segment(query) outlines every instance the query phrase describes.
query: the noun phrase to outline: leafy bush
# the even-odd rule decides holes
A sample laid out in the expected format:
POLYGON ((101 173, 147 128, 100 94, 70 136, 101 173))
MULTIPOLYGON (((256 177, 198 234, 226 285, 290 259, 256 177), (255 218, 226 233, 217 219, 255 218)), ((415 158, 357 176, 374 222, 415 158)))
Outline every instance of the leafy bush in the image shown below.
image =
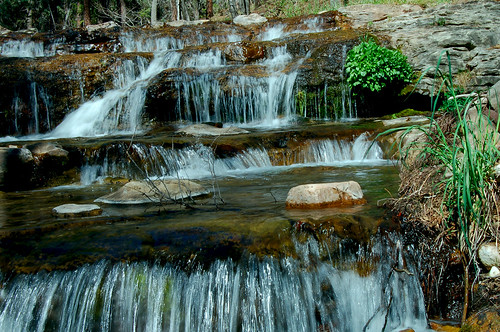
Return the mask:
POLYGON ((413 75, 413 70, 407 61, 407 57, 397 50, 391 50, 378 45, 373 41, 365 41, 350 50, 347 56, 345 68, 347 76, 347 82, 353 90, 354 95, 360 92, 359 91, 364 89, 373 92, 379 92, 387 86, 411 82, 413 75))

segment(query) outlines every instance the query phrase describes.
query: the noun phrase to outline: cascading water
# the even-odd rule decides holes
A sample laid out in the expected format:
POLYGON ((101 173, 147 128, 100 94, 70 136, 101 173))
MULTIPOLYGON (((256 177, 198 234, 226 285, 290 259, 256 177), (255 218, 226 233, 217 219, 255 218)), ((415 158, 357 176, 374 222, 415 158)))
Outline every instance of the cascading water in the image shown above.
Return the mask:
MULTIPOLYGON (((265 72, 261 76, 233 75, 225 71, 221 72, 228 77, 224 85, 211 70, 219 68, 224 65, 220 51, 198 54, 184 65, 197 71, 192 75, 186 74, 180 75, 176 80, 176 85, 182 97, 178 99, 177 112, 179 119, 194 122, 212 121, 251 126, 253 125, 273 127, 289 121, 295 113, 295 105, 293 96, 295 80, 298 74, 297 70, 303 59, 294 64, 291 64, 292 58, 285 47, 278 47, 271 50, 269 57, 260 63, 265 72), (292 65, 292 69, 286 67, 292 65), (226 87, 230 87, 229 93, 226 87)), ((219 70, 216 75, 221 75, 219 70)))
POLYGON ((423 298, 413 265, 403 266, 399 263, 401 252, 396 245, 392 247, 387 242, 400 241, 394 237, 384 238, 378 235, 369 251, 360 249, 353 254, 344 254, 341 259, 332 258, 332 250, 342 249, 342 242, 337 249, 324 243, 311 240, 295 243, 297 258, 267 258, 245 257, 236 262, 232 260, 216 260, 206 269, 197 268, 186 271, 167 264, 129 263, 111 263, 103 261, 71 271, 40 272, 34 275, 19 275, 10 280, 4 280, 0 308, 0 330, 5 331, 254 331, 372 331, 412 329, 416 331, 426 331, 426 320, 423 298), (357 271, 354 267, 361 262, 368 265, 368 272, 357 271))
POLYGON ((50 49, 44 49, 44 44, 40 41, 34 41, 25 39, 27 40, 10 40, 0 44, 0 55, 6 57, 26 57, 30 58, 39 57, 51 56, 55 55, 56 43, 54 43, 50 49))
POLYGON ((199 145, 178 150, 165 148, 161 146, 148 146, 143 144, 121 145, 111 145, 104 151, 94 151, 86 165, 81 169, 81 184, 89 185, 100 179, 112 176, 137 179, 165 177, 172 178, 195 179, 209 178, 213 176, 221 177, 253 170, 269 170, 276 166, 321 165, 370 164, 384 162, 382 151, 379 145, 369 140, 367 134, 362 134, 352 141, 342 140, 312 140, 291 155, 271 159, 267 150, 262 148, 250 148, 233 157, 223 158, 217 158, 210 147, 199 145), (135 160, 131 164, 130 160, 135 160))
POLYGON ((138 65, 129 60, 125 61, 115 79, 115 89, 106 92, 103 96, 87 102, 68 115, 59 126, 50 133, 48 137, 76 137, 95 136, 113 134, 119 132, 131 134, 141 130, 141 117, 144 105, 145 91, 150 80, 166 68, 177 66, 181 55, 173 51, 156 56, 148 66, 144 58, 137 58, 138 65))

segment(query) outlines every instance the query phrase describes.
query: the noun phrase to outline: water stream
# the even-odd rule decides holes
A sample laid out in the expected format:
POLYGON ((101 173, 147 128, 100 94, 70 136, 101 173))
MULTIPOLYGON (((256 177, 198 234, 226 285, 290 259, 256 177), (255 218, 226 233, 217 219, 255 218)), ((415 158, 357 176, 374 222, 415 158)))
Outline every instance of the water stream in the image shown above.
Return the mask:
MULTIPOLYGON (((24 191, 0 192, 0 331, 26 331, 400 331, 406 328, 424 332, 428 325, 416 268, 407 255, 396 226, 377 206, 377 201, 398 190, 398 172, 392 160, 385 160, 381 145, 373 141, 372 129, 362 134, 361 126, 331 130, 332 135, 320 135, 322 122, 332 120, 320 116, 319 108, 327 109, 327 84, 320 86, 315 101, 320 124, 303 134, 306 125, 298 125, 295 99, 299 69, 312 55, 296 56, 281 40, 303 34, 320 33, 326 29, 324 20, 312 17, 296 27, 276 23, 254 35, 256 40, 267 43, 265 56, 247 65, 228 59, 227 47, 241 47, 242 34, 234 34, 188 37, 192 40, 163 36, 143 36, 135 32, 124 33, 118 38, 127 57, 119 61, 110 89, 85 102, 82 78, 80 82, 82 104, 54 128, 50 118, 51 98, 41 84, 33 81, 29 86, 32 120, 30 131, 38 134, 16 140, 53 140, 79 156, 82 162, 73 169, 76 181, 59 186, 24 191), (89 203, 121 187, 125 180, 190 179, 209 189, 213 195, 192 202, 190 208, 180 205, 118 205, 99 203, 103 211, 100 216, 63 218, 53 215, 52 208, 64 203, 89 203), (289 189, 299 184, 357 180, 368 202, 364 205, 314 210, 285 209, 285 202, 289 189), (143 118, 148 87, 158 77, 165 78, 177 93, 175 103, 168 109, 174 130, 152 133, 143 118), (177 127, 201 122, 221 122, 249 129, 249 134, 214 139, 186 137, 174 131, 177 127), (292 134, 291 123, 301 128, 292 134)), ((2 44, 2 56, 29 57, 56 56, 56 47, 21 41, 2 44)), ((344 90, 341 97, 345 104, 341 115, 351 121, 357 115, 349 103, 349 91, 344 90)), ((14 128, 19 127, 22 100, 13 96, 14 128)))

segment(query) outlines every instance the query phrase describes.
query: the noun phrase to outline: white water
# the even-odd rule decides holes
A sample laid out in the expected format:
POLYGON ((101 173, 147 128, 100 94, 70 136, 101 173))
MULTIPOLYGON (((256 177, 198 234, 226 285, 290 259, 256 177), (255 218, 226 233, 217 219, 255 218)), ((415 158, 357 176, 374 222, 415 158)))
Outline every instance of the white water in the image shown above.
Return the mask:
POLYGON ((121 263, 113 264, 105 262, 84 266, 70 272, 59 271, 32 275, 20 275, 9 281, 4 282, 0 307, 0 331, 245 331, 364 331, 399 331, 408 327, 420 332, 427 330, 423 298, 413 266, 399 266, 400 249, 376 244, 370 253, 364 253, 361 249, 354 257, 342 257, 334 262, 323 258, 330 249, 325 245, 311 240, 304 243, 296 243, 298 258, 275 259, 271 258, 258 259, 251 257, 238 263, 228 260, 215 260, 208 269, 185 272, 169 265, 138 263, 121 263), (349 267, 367 256, 373 258, 373 272, 366 276, 361 276, 349 267), (393 267, 406 268, 415 275, 394 272, 393 267))
POLYGON ((323 22, 321 18, 315 17, 304 21, 302 29, 287 29, 287 24, 277 24, 267 28, 262 33, 257 36, 257 40, 266 41, 270 41, 283 38, 295 34, 305 34, 321 32, 326 30, 321 26, 323 22))
POLYGON ((178 50, 182 49, 187 45, 192 46, 205 45, 210 43, 237 42, 241 41, 242 37, 235 34, 223 35, 205 36, 201 34, 197 36, 189 36, 190 40, 188 41, 183 40, 168 36, 153 36, 141 33, 136 33, 128 32, 121 35, 119 39, 125 53, 136 52, 158 52, 170 50, 178 50))
POLYGON ((286 165, 281 166, 275 165, 264 148, 254 148, 248 149, 233 157, 225 158, 217 158, 211 148, 201 145, 185 148, 180 150, 168 149, 161 146, 148 146, 141 144, 132 144, 129 152, 136 164, 132 163, 125 156, 123 152, 124 147, 113 145, 106 151, 96 153, 81 171, 81 184, 88 185, 107 177, 121 177, 139 179, 161 177, 191 179, 200 179, 212 177, 240 176, 252 172, 262 172, 285 166, 326 165, 338 166, 358 164, 363 165, 370 165, 388 162, 383 159, 382 150, 378 144, 372 144, 367 134, 362 134, 353 141, 321 140, 307 142, 301 149, 288 158, 286 165), (116 155, 123 156, 117 159, 116 155))
POLYGON ((44 45, 42 41, 34 41, 25 39, 23 40, 10 40, 0 44, 0 55, 6 57, 26 57, 30 58, 39 57, 54 56, 56 52, 57 43, 51 44, 50 49, 44 49, 44 45))
POLYGON ((288 123, 295 116, 295 103, 293 95, 295 82, 302 59, 292 65, 293 69, 286 68, 291 64, 292 58, 285 47, 278 47, 271 50, 269 57, 260 63, 265 72, 262 77, 239 75, 229 75, 225 84, 221 84, 217 76, 210 70, 219 68, 225 65, 223 55, 219 52, 208 52, 197 55, 185 63, 185 67, 195 69, 195 74, 183 74, 176 78, 176 86, 182 96, 178 99, 177 112, 178 119, 193 122, 207 122, 211 121, 229 123, 242 126, 274 127, 288 123), (230 86, 230 92, 226 91, 230 86))

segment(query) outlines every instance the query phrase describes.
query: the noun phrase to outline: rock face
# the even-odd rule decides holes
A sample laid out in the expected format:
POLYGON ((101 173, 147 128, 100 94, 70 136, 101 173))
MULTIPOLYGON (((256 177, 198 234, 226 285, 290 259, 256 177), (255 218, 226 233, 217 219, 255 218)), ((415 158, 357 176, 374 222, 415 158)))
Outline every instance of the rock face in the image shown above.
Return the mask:
POLYGON ((482 264, 488 267, 496 266, 500 266, 500 251, 498 246, 494 243, 488 243, 481 245, 481 246, 478 251, 478 255, 480 260, 482 264))
MULTIPOLYGON (((500 22, 497 17, 500 10, 500 1, 477 1, 448 5, 442 5, 422 10, 414 6, 400 6, 392 7, 375 5, 351 6, 340 10, 352 19, 353 26, 371 28, 378 34, 388 36, 392 47, 401 49, 416 71, 423 72, 430 68, 435 69, 440 56, 443 56, 441 69, 447 74, 447 61, 445 51, 450 54, 453 74, 470 90, 479 90, 484 91, 500 79, 500 22)), ((429 70, 419 86, 424 92, 431 93, 433 88, 433 76, 436 70, 429 70)))
POLYGON ((497 82, 497 83, 492 86, 488 92, 488 98, 489 102, 492 107, 496 112, 500 112, 500 81, 497 82))
POLYGON ((131 181, 116 191, 107 195, 100 197, 94 201, 97 202, 112 204, 127 204, 170 203, 180 201, 185 199, 209 195, 210 192, 198 184, 188 180, 157 180, 152 182, 140 181, 131 181))
POLYGON ((52 209, 53 214, 60 217, 67 218, 77 217, 96 216, 100 215, 102 213, 102 209, 98 205, 94 204, 65 204, 56 207, 52 209))
POLYGON ((286 201, 286 208, 302 208, 309 209, 333 207, 345 206, 357 204, 363 204, 367 201, 363 197, 363 193, 359 183, 352 181, 346 181, 348 182, 312 184, 300 185, 292 188, 289 192, 286 201))

